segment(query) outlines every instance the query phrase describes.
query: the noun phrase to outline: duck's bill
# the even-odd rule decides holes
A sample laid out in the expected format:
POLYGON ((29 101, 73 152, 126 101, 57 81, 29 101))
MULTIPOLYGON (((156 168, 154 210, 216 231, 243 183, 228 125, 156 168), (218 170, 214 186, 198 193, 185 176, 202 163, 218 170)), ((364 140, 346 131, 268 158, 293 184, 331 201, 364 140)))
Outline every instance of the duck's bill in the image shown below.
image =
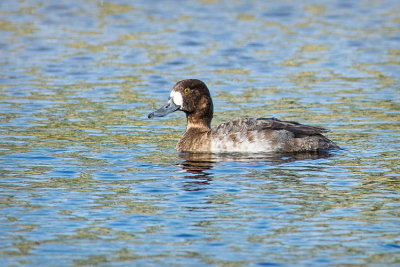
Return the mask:
POLYGON ((153 112, 149 114, 148 113, 148 118, 157 117, 162 117, 167 115, 178 110, 180 107, 173 102, 172 99, 169 99, 169 100, 164 106, 153 112))

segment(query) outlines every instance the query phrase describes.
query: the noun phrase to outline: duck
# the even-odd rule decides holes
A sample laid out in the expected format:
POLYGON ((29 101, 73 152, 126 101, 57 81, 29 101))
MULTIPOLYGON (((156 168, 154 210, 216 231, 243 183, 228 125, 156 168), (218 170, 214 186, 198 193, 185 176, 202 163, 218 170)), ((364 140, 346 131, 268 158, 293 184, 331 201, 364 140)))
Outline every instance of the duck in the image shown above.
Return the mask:
POLYGON ((168 99, 167 103, 160 108, 148 114, 148 118, 159 117, 163 117, 176 111, 182 111, 186 114, 187 124, 186 129, 176 146, 177 150, 182 152, 207 153, 228 153, 232 152, 261 153, 276 152, 280 153, 293 152, 313 152, 332 150, 340 147, 323 135, 327 130, 323 128, 301 124, 294 121, 285 121, 274 118, 242 118, 229 121, 211 129, 211 123, 213 116, 213 102, 208 87, 203 81, 196 79, 186 79, 177 82, 173 87, 168 99))

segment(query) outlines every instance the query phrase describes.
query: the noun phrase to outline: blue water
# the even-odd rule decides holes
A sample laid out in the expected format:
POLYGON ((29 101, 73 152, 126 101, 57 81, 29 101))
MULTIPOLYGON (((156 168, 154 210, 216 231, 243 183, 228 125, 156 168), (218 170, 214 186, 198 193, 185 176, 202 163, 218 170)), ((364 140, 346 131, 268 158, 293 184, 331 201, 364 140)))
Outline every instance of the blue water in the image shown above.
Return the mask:
POLYGON ((0 266, 21 266, 274 266, 396 266, 400 264, 400 170, 399 166, 400 134, 400 4, 396 1, 253 1, 249 2, 215 1, 30 1, 0 3, 0 266), (203 79, 211 89, 215 113, 213 125, 241 117, 276 117, 331 129, 327 135, 344 149, 323 155, 298 155, 242 154, 198 155, 179 153, 174 148, 185 127, 184 114, 177 112, 168 117, 148 120, 147 114, 165 102, 174 83, 185 78, 203 79))

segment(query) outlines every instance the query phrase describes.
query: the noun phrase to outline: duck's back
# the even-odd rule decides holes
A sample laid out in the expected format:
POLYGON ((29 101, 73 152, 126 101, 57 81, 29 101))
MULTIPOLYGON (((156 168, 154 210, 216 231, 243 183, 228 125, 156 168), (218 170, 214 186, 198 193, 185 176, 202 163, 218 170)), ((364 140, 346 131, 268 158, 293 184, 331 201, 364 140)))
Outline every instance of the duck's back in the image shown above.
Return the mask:
POLYGON ((274 118, 246 118, 226 122, 211 130, 211 152, 289 152, 312 151, 340 148, 321 133, 328 131, 322 128, 300 124, 296 122, 281 121, 274 118))

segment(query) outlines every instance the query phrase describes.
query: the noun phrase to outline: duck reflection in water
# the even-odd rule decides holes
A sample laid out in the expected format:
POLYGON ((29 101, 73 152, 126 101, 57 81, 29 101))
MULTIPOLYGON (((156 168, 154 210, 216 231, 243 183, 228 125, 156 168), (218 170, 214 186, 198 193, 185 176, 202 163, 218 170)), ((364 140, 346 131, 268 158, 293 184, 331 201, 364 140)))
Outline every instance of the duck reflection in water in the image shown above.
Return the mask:
POLYGON ((190 176, 191 180, 196 178, 200 179, 211 180, 212 175, 207 171, 212 169, 213 166, 221 162, 245 162, 249 163, 254 162, 262 162, 268 165, 277 165, 302 160, 314 160, 329 157, 333 155, 328 151, 321 151, 317 152, 287 153, 210 153, 198 153, 182 152, 178 155, 184 160, 179 166, 188 173, 194 174, 194 176, 190 176))

